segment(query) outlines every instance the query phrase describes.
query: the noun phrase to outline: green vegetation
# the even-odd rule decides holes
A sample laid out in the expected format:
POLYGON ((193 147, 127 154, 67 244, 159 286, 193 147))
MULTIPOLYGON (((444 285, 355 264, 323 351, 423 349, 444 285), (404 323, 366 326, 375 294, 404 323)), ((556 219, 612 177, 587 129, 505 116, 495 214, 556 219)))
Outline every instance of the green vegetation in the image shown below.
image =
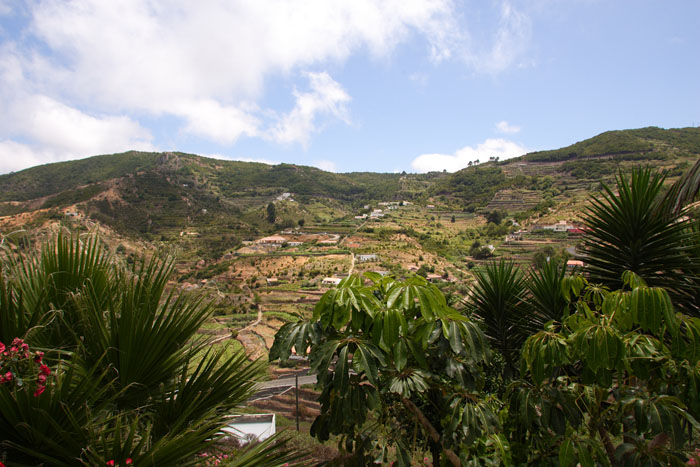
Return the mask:
MULTIPOLYGON (((503 162, 492 160, 452 174, 330 174, 311 167, 220 161, 180 153, 111 155, 0 176, 0 211, 5 260, 1 275, 12 295, 0 293, 0 310, 21 308, 29 321, 20 326, 0 320, 0 340, 22 338, 45 351, 54 379, 44 392, 53 396, 72 364, 93 375, 95 396, 85 398, 94 417, 90 437, 70 423, 40 440, 49 445, 62 435, 84 443, 112 442, 123 433, 137 433, 141 451, 174 445, 177 435, 153 421, 180 377, 173 373, 154 391, 155 378, 144 382, 119 366, 129 364, 106 349, 133 349, 125 327, 116 335, 113 324, 127 299, 120 293, 151 274, 138 257, 162 257, 164 250, 178 255, 177 275, 154 300, 162 312, 188 300, 177 291, 198 288, 214 297, 206 319, 169 360, 156 351, 172 371, 207 336, 236 337, 214 366, 221 369, 241 346, 256 356, 265 355, 279 326, 307 318, 308 330, 296 335, 299 349, 311 344, 312 364, 321 369, 330 351, 317 343, 340 341, 330 360, 347 348, 347 373, 322 376, 327 407, 313 434, 348 438, 341 455, 362 463, 377 459, 414 464, 425 457, 445 464, 454 453, 465 464, 675 464, 687 460, 697 440, 698 403, 691 396, 697 364, 693 351, 699 310, 698 207, 688 209, 700 187, 698 129, 664 130, 654 128, 607 133, 552 154, 541 153, 503 162), (41 270, 33 253, 48 229, 66 225, 78 233, 99 228, 107 244, 93 250, 97 259, 116 251, 103 275, 70 285, 61 301, 46 285, 70 276, 55 268, 39 281, 30 271, 41 270), (344 277, 351 269, 356 273, 321 299, 324 276, 344 277), (553 232, 551 225, 561 221, 585 228, 584 233, 553 232), (273 233, 284 236, 288 243, 270 246, 255 240, 273 233), (468 328, 480 343, 473 348, 465 333, 454 334, 451 323, 468 328), (587 263, 584 272, 563 267, 570 255, 587 263), (376 208, 386 209, 382 219, 353 219, 376 208), (29 233, 13 244, 4 235, 23 228, 29 233), (31 321, 30 309, 45 309, 42 324, 31 321), (65 175, 76 167, 85 169, 73 183, 65 175), (413 201, 384 207, 377 201, 413 201), (359 397, 349 415, 347 397, 359 397), (105 321, 87 320, 98 309, 105 321), (139 432, 150 423, 158 432, 139 432), (430 284, 408 272, 436 280, 430 284), (373 253, 376 261, 358 260, 373 253)), ((37 368, 26 363, 28 395, 38 389, 37 368)), ((194 373, 206 352, 202 347, 188 361, 187 375, 194 373)), ((12 446, 0 448, 15 456, 36 456, 12 446)), ((105 446, 89 450, 102 456, 109 452, 105 446)), ((102 461, 85 453, 84 463, 102 461)), ((152 358, 138 362, 154 369, 152 358)), ((185 422, 197 433, 197 420, 185 422)), ((200 304, 189 309, 196 318, 200 304)))
POLYGON ((292 349, 308 355, 319 380, 323 410, 312 426, 311 434, 325 440, 330 433, 343 436, 345 456, 360 464, 374 458, 389 461, 387 453, 395 449, 397 465, 410 465, 415 453, 430 451, 434 467, 443 459, 453 465, 503 464, 508 465, 679 465, 698 460, 700 357, 700 322, 696 294, 700 251, 697 221, 681 220, 681 205, 694 199, 700 187, 700 161, 662 197, 658 195, 663 177, 642 169, 618 178, 616 191, 603 186, 605 195, 593 203, 586 216, 585 259, 591 263, 590 276, 568 275, 556 257, 525 274, 503 259, 476 273, 477 283, 466 302, 465 315, 452 310, 439 290, 418 277, 402 281, 369 273, 364 276, 373 282, 366 286, 360 277, 351 276, 321 298, 311 319, 285 325, 276 336, 269 359, 287 359, 292 349))
POLYGON ((382 463, 388 462, 387 451, 389 446, 395 448, 401 465, 410 465, 413 453, 419 446, 430 450, 436 463, 443 452, 450 459, 459 459, 452 448, 470 440, 469 431, 485 424, 495 424, 496 418, 488 404, 463 406, 480 388, 480 366, 489 356, 484 337, 477 325, 450 309, 438 289, 419 278, 401 282, 370 273, 365 276, 373 281, 373 286, 364 287, 361 277, 353 276, 344 280, 339 287, 326 293, 316 308, 312 322, 306 321, 285 325, 276 336, 269 359, 288 359, 293 346, 298 354, 304 354, 310 345, 312 369, 318 374, 322 409, 311 428, 311 434, 325 441, 332 434, 345 438, 345 450, 353 453, 352 464, 365 465, 378 456, 382 463), (471 420, 468 425, 452 424, 452 429, 442 430, 441 420, 446 417, 456 420, 471 420), (420 421, 422 436, 416 438, 414 421, 420 421), (328 370, 337 357, 333 372, 328 370))
POLYGON ((643 154, 658 150, 666 150, 670 147, 692 154, 700 154, 700 128, 686 128, 665 130, 654 126, 635 130, 611 131, 603 133, 595 137, 557 150, 535 152, 522 157, 523 159, 532 162, 546 162, 567 160, 579 157, 588 157, 609 155, 618 156, 625 156, 633 154, 643 154))
MULTIPOLYGON (((173 266, 170 260, 138 261, 128 270, 111 260, 95 237, 84 240, 61 233, 45 243, 39 253, 18 254, 5 244, 0 265, 0 341, 3 378, 0 391, 0 459, 16 465, 107 465, 111 460, 120 465, 130 458, 134 465, 189 465, 199 461, 197 455, 214 448, 228 415, 252 394, 255 380, 261 375, 261 365, 249 362, 243 352, 229 352, 226 348, 207 350, 207 342, 194 335, 211 313, 201 299, 164 291, 173 266)), ((274 439, 240 453, 234 465, 276 465, 296 458, 274 439)))

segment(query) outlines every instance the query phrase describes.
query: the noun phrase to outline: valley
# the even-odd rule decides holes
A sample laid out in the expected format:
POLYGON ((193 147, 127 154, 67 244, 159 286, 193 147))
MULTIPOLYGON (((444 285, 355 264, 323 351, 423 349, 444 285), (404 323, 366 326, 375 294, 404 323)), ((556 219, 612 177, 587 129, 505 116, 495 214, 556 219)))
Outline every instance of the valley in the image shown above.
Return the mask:
MULTIPOLYGON (((31 249, 57 230, 99 235, 110 255, 127 266, 152 255, 169 255, 175 259, 175 273, 168 288, 206 297, 214 314, 196 333, 208 342, 208 350, 225 349, 228 355, 242 348, 250 360, 264 362, 266 378, 274 379, 308 371, 303 362, 291 366, 266 362, 276 333, 284 324, 310 317, 321 296, 351 274, 372 274, 404 278, 419 274, 438 287, 452 308, 462 311, 476 281, 475 275, 495 259, 506 258, 525 270, 541 267, 552 258, 567 262, 571 270, 582 267, 578 259, 584 216, 590 199, 599 196, 605 185, 614 186, 616 174, 644 164, 666 172, 669 184, 700 157, 700 129, 632 131, 615 135, 604 134, 563 150, 529 154, 509 161, 490 160, 452 174, 437 172, 422 174, 335 174, 308 167, 221 161, 180 153, 126 153, 46 166, 0 176, 0 243, 14 251, 31 249), (687 142, 674 146, 676 131, 687 132, 687 142)), ((297 414, 289 389, 254 400, 245 411, 274 411, 288 427, 297 414)), ((318 413, 317 393, 310 387, 303 388, 300 412, 303 432, 318 413)))

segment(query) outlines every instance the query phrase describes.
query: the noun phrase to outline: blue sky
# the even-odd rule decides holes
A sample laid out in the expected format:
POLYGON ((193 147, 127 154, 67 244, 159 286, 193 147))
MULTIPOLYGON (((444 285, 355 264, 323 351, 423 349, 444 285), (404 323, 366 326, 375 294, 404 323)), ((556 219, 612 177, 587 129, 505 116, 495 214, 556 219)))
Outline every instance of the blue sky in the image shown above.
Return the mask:
POLYGON ((700 1, 495 0, 487 1, 416 0, 257 0, 253 1, 181 0, 0 0, 0 174, 36 165, 134 149, 153 151, 174 150, 227 159, 310 165, 337 172, 459 170, 471 160, 514 157, 529 151, 562 147, 608 130, 653 126, 670 127, 700 126, 700 1))

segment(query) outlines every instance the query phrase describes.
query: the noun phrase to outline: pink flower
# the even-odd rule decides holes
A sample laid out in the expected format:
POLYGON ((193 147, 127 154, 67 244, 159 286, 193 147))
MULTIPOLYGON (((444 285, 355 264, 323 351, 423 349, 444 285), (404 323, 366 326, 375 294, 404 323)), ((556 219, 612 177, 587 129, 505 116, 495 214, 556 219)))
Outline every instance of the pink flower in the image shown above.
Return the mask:
POLYGON ((37 351, 35 355, 34 359, 36 363, 41 363, 45 352, 37 351))
POLYGON ((34 393, 34 397, 38 397, 39 396, 45 391, 46 387, 43 385, 39 385, 34 393))
POLYGON ((114 460, 110 460, 108 461, 107 461, 106 465, 111 467, 115 466, 115 462, 114 460))
POLYGON ((46 375, 42 374, 39 374, 37 378, 37 381, 42 384, 44 384, 46 381, 46 375))
POLYGON ((51 370, 50 369, 49 367, 44 364, 41 364, 40 367, 40 373, 46 376, 50 375, 51 370))
POLYGON ((3 353, 4 352, 6 347, 5 346, 0 340, 0 353, 3 353))
POLYGON ((132 458, 128 458, 125 460, 125 464, 128 465, 132 465, 133 463, 133 462, 132 458))
POLYGON ((11 371, 8 371, 5 375, 5 381, 8 382, 12 381, 13 377, 13 375, 11 371))

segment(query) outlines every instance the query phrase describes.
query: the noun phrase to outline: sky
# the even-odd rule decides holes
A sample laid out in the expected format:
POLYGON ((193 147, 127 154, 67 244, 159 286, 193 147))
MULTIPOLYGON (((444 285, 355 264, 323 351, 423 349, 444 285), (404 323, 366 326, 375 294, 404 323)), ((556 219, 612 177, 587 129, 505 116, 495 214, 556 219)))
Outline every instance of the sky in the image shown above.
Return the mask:
POLYGON ((43 164, 131 150, 185 152, 223 159, 308 165, 331 171, 416 172, 460 170, 471 161, 514 157, 531 151, 559 148, 609 130, 657 126, 667 128, 700 126, 700 2, 695 0, 303 0, 0 0, 0 174, 43 164))

